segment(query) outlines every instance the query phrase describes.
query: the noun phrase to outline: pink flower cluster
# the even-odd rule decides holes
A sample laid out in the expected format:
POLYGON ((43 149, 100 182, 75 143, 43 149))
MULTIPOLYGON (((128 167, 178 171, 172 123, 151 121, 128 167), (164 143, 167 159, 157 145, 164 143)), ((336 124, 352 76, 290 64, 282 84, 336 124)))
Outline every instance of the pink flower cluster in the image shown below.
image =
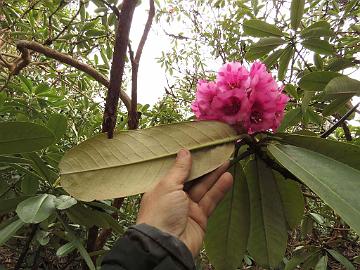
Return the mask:
POLYGON ((255 62, 251 67, 250 72, 238 62, 232 62, 224 65, 219 71, 215 82, 211 82, 200 80, 197 86, 196 99, 192 105, 192 110, 195 114, 198 120, 217 120, 222 121, 234 126, 240 132, 246 132, 250 134, 256 132, 269 130, 276 131, 283 119, 285 107, 289 99, 286 95, 282 93, 283 87, 279 87, 277 83, 269 72, 267 72, 265 65, 260 62, 255 62))

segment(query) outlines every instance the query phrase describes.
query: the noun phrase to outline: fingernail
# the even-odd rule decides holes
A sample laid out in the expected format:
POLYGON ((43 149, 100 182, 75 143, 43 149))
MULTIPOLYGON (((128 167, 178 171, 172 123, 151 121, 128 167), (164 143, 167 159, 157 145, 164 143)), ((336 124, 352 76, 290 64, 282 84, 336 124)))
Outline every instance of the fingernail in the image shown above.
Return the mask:
POLYGON ((177 154, 177 158, 182 158, 186 157, 189 153, 190 152, 186 149, 181 149, 177 154))

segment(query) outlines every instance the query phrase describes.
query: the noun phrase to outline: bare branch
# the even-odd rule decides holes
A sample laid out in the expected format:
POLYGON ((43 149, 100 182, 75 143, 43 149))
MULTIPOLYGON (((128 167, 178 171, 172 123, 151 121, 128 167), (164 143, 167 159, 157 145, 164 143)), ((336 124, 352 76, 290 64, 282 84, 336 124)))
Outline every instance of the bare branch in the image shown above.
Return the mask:
POLYGON ((332 132, 336 130, 337 127, 341 126, 344 121, 353 113, 355 112, 357 108, 360 104, 360 102, 359 102, 342 117, 330 128, 322 134, 320 136, 321 138, 325 138, 329 136, 332 132))
POLYGON ((138 121, 139 119, 137 109, 137 84, 139 65, 144 46, 146 42, 155 14, 155 8, 153 0, 149 0, 149 5, 150 7, 146 24, 145 25, 143 33, 136 52, 135 59, 129 43, 130 56, 132 67, 132 83, 131 106, 131 110, 129 113, 129 129, 136 129, 138 126, 138 121))
MULTIPOLYGON (((62 63, 67 64, 75 68, 84 72, 106 87, 109 88, 110 84, 106 77, 104 76, 92 67, 73 58, 70 55, 64 54, 33 41, 26 41, 22 40, 17 42, 17 46, 20 51, 28 49, 32 50, 39 53, 43 54, 48 57, 56 60, 62 63)), ((131 102, 129 96, 123 91, 121 91, 120 96, 121 99, 125 105, 129 110, 131 102)))
MULTIPOLYGON (((123 81, 123 75, 124 71, 127 48, 129 40, 129 34, 134 11, 137 4, 137 0, 124 0, 122 4, 118 27, 116 33, 114 51, 112 64, 110 74, 110 82, 107 96, 106 101, 102 127, 102 131, 108 133, 108 137, 112 139, 114 130, 116 123, 117 115, 117 109, 119 101, 119 97, 123 81)), ((128 111, 130 111, 129 108, 127 105, 128 111)))

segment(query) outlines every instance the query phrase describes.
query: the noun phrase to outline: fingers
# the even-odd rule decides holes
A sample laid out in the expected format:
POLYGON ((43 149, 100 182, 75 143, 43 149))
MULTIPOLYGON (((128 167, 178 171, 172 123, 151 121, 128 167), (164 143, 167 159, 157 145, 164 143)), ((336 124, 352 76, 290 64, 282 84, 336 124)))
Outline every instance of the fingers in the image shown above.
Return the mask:
POLYGON ((164 181, 169 184, 181 185, 185 182, 189 175, 191 171, 191 167, 192 163, 191 155, 189 151, 185 149, 182 149, 178 152, 176 160, 174 164, 167 174, 165 176, 163 181, 164 181))
POLYGON ((218 204, 223 198, 226 194, 231 188, 233 183, 233 178, 231 174, 229 173, 224 173, 208 192, 204 195, 202 199, 200 200, 199 205, 207 216, 210 216, 218 204))
POLYGON ((221 166, 212 172, 206 175, 199 180, 199 183, 192 187, 188 193, 191 200, 195 202, 199 202, 203 197, 219 178, 228 168, 229 166, 229 161, 227 161, 221 166))

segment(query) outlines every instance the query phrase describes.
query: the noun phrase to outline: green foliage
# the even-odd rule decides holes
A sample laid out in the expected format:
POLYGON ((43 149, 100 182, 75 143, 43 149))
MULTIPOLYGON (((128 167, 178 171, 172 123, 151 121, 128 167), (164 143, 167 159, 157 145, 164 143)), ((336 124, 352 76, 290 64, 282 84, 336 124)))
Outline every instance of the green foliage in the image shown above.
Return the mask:
MULTIPOLYGON (((326 139, 318 137, 352 107, 351 99, 359 94, 359 82, 353 72, 358 72, 360 44, 358 17, 360 10, 358 0, 338 1, 315 0, 269 1, 196 0, 192 1, 157 1, 156 28, 164 30, 170 41, 158 61, 168 76, 166 92, 157 105, 138 104, 140 119, 139 127, 143 128, 193 119, 190 109, 198 79, 214 78, 218 66, 227 61, 241 61, 246 65, 255 60, 262 60, 285 86, 285 90, 291 98, 279 131, 287 133, 253 135, 248 147, 253 153, 231 169, 239 171, 246 167, 246 177, 235 172, 235 185, 210 219, 206 243, 207 252, 216 269, 234 269, 238 267, 278 267, 282 269, 325 269, 335 264, 339 268, 356 269, 359 256, 359 245, 356 241, 360 223, 358 210, 360 135, 358 116, 354 114, 326 139), (292 245, 286 245, 288 233, 291 237, 292 245)), ((113 53, 114 31, 117 21, 115 14, 103 1, 48 1, 6 1, 0 1, 0 217, 0 244, 19 245, 29 236, 29 229, 38 226, 30 248, 35 251, 43 244, 48 252, 78 264, 80 257, 91 270, 99 266, 100 258, 95 266, 86 248, 87 236, 93 226, 114 231, 105 245, 109 246, 134 222, 139 201, 139 196, 126 198, 120 210, 111 205, 112 200, 84 202, 68 196, 59 184, 59 162, 66 151, 100 132, 106 88, 94 79, 75 68, 38 53, 31 52, 31 61, 18 74, 12 67, 23 58, 15 43, 21 40, 32 40, 74 58, 95 69, 104 76, 108 77, 113 53)), ((119 112, 117 126, 119 130, 127 130, 127 113, 122 106, 119 112)), ((126 63, 125 88, 130 76, 130 63, 126 63)), ((120 1, 110 0, 111 5, 119 5, 120 1)))

